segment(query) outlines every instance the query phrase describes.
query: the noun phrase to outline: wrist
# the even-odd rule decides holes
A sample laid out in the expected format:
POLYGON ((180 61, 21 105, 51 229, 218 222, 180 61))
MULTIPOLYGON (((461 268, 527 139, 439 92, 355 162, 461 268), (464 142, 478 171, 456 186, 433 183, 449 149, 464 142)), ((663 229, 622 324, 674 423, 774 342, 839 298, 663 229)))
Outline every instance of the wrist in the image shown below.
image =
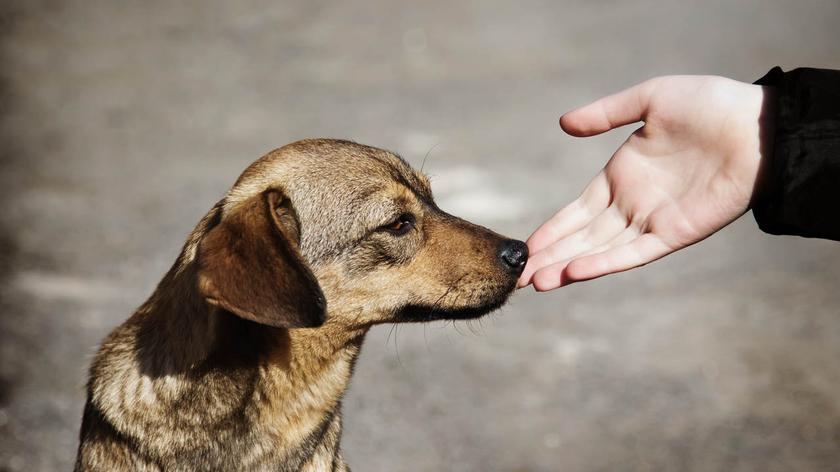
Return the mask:
POLYGON ((759 163, 752 196, 749 207, 753 207, 755 203, 761 200, 768 185, 768 170, 772 164, 775 141, 775 133, 777 114, 777 92, 774 86, 751 85, 760 89, 761 103, 757 118, 758 124, 759 147, 758 152, 759 163))

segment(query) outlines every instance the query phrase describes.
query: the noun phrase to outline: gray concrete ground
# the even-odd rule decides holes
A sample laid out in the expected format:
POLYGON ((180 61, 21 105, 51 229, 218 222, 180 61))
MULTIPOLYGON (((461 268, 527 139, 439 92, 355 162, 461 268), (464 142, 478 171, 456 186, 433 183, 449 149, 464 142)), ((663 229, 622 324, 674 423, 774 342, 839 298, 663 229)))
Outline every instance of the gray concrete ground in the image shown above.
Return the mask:
MULTIPOLYGON (((630 129, 583 141, 564 136, 555 123, 560 112, 651 76, 669 73, 712 73, 752 81, 774 65, 840 67, 840 3, 833 1, 522 1, 210 2, 22 1, 2 2, 2 144, 0 269, 0 471, 69 470, 75 453, 86 365, 99 340, 142 302, 175 257, 187 232, 249 162, 271 148, 307 136, 343 137, 396 150, 418 166, 424 158, 444 208, 520 239, 577 194, 630 129)), ((643 269, 545 294, 522 291, 506 309, 476 324, 380 327, 370 334, 346 401, 345 455, 358 471, 601 471, 606 470, 779 471, 837 470, 840 459, 840 250, 838 243, 763 235, 748 216, 703 243, 643 269)))

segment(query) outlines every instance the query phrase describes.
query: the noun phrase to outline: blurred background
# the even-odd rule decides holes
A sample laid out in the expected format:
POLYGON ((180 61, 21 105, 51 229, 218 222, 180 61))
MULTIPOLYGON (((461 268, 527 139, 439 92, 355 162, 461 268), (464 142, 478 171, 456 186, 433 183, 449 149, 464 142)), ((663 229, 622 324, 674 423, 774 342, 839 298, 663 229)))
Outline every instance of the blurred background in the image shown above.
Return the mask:
MULTIPOLYGON (((418 167, 423 160, 442 208, 522 240, 544 219, 575 197, 633 128, 586 140, 567 138, 556 124, 561 112, 650 77, 673 73, 716 74, 752 82, 775 65, 840 68, 840 4, 836 0, 667 2, 646 0, 268 2, 264 1, 5 1, 0 16, 0 223, 0 471, 69 471, 75 456, 87 365, 101 338, 141 304, 176 257, 188 232, 250 162, 273 148, 304 137, 341 137, 394 150, 418 167)), ((840 453, 840 243, 764 235, 748 215, 709 240, 642 269, 543 294, 523 289, 505 309, 479 322, 375 328, 369 335, 345 403, 345 457, 357 471, 603 471, 607 470, 776 471, 837 470, 840 453)))

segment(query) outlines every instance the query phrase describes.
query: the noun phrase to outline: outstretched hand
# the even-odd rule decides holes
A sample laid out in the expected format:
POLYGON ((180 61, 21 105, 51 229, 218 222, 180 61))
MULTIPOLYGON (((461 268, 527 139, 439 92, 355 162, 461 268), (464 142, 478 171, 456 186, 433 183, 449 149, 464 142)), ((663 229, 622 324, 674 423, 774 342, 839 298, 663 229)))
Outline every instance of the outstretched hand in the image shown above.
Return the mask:
POLYGON ((653 79, 565 114, 560 120, 561 128, 569 134, 580 137, 593 136, 623 125, 644 121, 644 125, 633 133, 576 200, 562 209, 537 229, 527 241, 531 256, 519 281, 520 287, 532 284, 541 291, 641 266, 704 239, 741 216, 748 208, 753 195, 762 155, 770 152, 770 140, 761 137, 771 135, 767 109, 769 91, 760 87, 720 77, 702 76, 671 76, 653 79))

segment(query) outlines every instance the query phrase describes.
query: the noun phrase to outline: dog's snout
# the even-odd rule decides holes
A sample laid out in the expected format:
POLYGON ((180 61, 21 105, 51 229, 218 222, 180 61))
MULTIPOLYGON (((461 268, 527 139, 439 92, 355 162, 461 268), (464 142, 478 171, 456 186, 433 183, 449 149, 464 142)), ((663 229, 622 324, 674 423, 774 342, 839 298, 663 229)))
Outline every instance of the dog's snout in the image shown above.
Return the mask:
POLYGON ((506 240, 501 243, 499 250, 499 257, 507 270, 518 275, 522 272, 527 261, 528 257, 528 247, 524 242, 516 240, 506 240))

